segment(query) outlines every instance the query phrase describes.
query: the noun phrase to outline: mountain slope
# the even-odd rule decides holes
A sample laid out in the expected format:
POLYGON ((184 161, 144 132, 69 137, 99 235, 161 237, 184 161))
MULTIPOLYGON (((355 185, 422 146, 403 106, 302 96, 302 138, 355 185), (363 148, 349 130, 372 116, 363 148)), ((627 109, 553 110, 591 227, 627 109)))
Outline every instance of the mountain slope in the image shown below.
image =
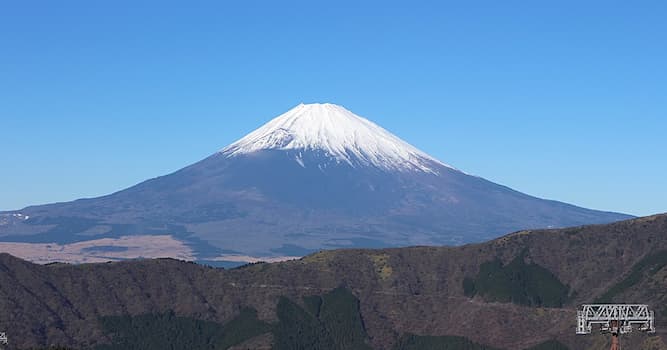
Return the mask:
MULTIPOLYGON (((61 264, 35 265, 4 254, 0 255, 0 329, 7 330, 12 343, 22 347, 55 344, 83 347, 110 341, 98 319, 107 316, 161 314, 173 311, 176 316, 226 324, 248 308, 255 309, 260 320, 274 326, 279 321, 279 303, 295 304, 317 316, 316 296, 325 296, 340 287, 350 291, 358 301, 358 308, 368 343, 375 349, 390 349, 406 335, 439 336, 463 336, 476 343, 503 349, 525 349, 555 338, 572 349, 602 348, 607 338, 598 335, 574 336, 576 306, 611 294, 610 301, 647 303, 656 311, 658 338, 638 333, 623 338, 629 349, 665 349, 667 298, 667 264, 653 257, 667 251, 667 214, 610 224, 553 230, 523 231, 485 243, 454 247, 422 247, 369 250, 351 249, 321 252, 293 261, 270 264, 255 264, 231 270, 215 269, 195 264, 165 259, 96 264, 70 265, 61 264), (517 271, 534 271, 524 281, 543 280, 545 275, 551 275, 555 282, 567 288, 567 298, 561 306, 541 303, 548 290, 536 290, 533 305, 498 300, 496 296, 479 292, 473 297, 466 295, 464 280, 475 279, 486 263, 497 261, 507 267, 518 259, 517 271)), ((511 276, 499 283, 512 283, 511 276)), ((361 322, 352 315, 349 322, 361 322)))
MULTIPOLYGON (((0 217, 0 240, 5 241, 70 243, 99 238, 118 238, 129 235, 170 235, 183 243, 199 260, 222 260, 244 256, 300 256, 324 248, 353 247, 384 247, 429 244, 458 244, 480 241, 521 229, 569 226, 616 221, 630 217, 623 214, 595 211, 559 202, 539 199, 464 173, 433 158, 373 123, 339 106, 327 104, 314 104, 298 106, 208 158, 166 176, 159 177, 104 197, 30 207, 0 217)), ((105 257, 104 250, 94 258, 105 257)), ((190 254, 180 249, 180 256, 190 254)), ((163 256, 176 256, 164 251, 163 256)))

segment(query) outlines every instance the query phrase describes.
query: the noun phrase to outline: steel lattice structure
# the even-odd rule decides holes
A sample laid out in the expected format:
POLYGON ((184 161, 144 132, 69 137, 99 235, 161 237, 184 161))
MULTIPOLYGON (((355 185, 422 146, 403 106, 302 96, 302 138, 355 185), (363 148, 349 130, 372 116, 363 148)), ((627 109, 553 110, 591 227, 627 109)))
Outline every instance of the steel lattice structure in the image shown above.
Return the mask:
POLYGON ((631 332, 635 326, 638 330, 651 333, 655 333, 654 320, 654 312, 648 308, 648 305, 640 304, 584 304, 582 310, 577 311, 577 334, 587 334, 591 333, 593 324, 599 324, 601 332, 609 332, 613 334, 622 334, 631 332))

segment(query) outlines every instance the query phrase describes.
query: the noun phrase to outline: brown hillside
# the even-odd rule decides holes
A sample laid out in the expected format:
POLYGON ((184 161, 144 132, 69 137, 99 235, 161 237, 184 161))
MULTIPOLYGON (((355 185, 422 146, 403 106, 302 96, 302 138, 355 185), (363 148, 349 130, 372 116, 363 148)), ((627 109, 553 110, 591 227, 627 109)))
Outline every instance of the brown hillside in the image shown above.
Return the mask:
MULTIPOLYGON (((324 293, 342 285, 350 289, 359 300, 364 324, 373 346, 378 349, 390 349, 400 335, 408 332, 423 335, 460 335, 479 343, 507 349, 523 349, 554 337, 574 349, 604 347, 602 336, 574 337, 575 308, 581 303, 592 302, 614 288, 613 300, 648 303, 658 314, 659 338, 634 335, 627 340, 637 348, 665 349, 667 324, 659 321, 667 311, 667 267, 657 264, 642 269, 647 259, 667 249, 667 215, 658 215, 611 224, 562 229, 517 232, 489 242, 459 247, 417 247, 375 250, 340 250, 320 252, 295 261, 269 264, 256 264, 232 270, 224 270, 168 259, 77 265, 37 265, 0 253, 0 325, 15 346, 24 347, 58 344, 84 348, 108 341, 98 322, 99 316, 128 314, 135 315, 173 310, 179 315, 221 322, 229 320, 247 306, 257 309, 261 320, 276 321, 276 304, 281 295, 300 302, 302 296, 324 293), (480 295, 470 298, 464 294, 463 284, 464 278, 476 278, 482 264, 499 259, 505 266, 518 257, 527 265, 536 264, 549 271, 564 285, 569 287, 569 298, 563 306, 555 308, 527 306, 492 301, 480 295)), ((261 347, 261 341, 270 342, 271 337, 264 336, 250 343, 261 347)))

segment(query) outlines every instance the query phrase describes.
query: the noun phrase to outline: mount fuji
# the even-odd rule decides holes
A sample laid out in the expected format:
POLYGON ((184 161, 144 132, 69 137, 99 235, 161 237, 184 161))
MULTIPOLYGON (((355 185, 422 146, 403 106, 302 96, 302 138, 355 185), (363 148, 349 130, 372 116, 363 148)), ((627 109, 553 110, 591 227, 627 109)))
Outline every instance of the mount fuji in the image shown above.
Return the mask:
POLYGON ((320 249, 346 247, 383 247, 417 245, 455 245, 486 240, 516 230, 604 223, 630 218, 624 214, 591 210, 560 202, 533 197, 463 172, 428 155, 379 126, 335 104, 301 104, 205 159, 168 175, 155 178, 106 196, 69 202, 35 206, 0 214, 0 250, 23 253, 30 249, 36 256, 51 255, 50 261, 64 259, 61 252, 68 251, 68 256, 87 257, 76 261, 111 260, 138 256, 153 256, 147 252, 157 249, 157 256, 172 256, 203 261, 243 261, 268 260, 303 255, 320 249))

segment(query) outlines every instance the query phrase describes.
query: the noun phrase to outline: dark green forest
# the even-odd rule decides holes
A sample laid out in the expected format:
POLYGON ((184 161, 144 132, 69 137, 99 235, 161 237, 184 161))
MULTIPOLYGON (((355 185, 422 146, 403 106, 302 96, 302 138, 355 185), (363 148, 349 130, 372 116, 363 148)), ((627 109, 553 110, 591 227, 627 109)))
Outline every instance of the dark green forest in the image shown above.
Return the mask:
POLYGON ((526 264, 522 254, 514 259, 506 266, 498 259, 481 264, 479 274, 473 279, 467 278, 462 282, 465 295, 471 297, 478 295, 488 301, 509 302, 522 305, 541 307, 562 307, 568 300, 569 288, 561 283, 550 271, 536 264, 526 264))
POLYGON ((242 310, 238 316, 224 325, 212 322, 177 316, 172 312, 137 316, 123 316, 101 317, 102 328, 112 337, 112 344, 98 346, 96 350, 120 350, 183 349, 201 350, 218 349, 226 349, 253 337, 270 331, 270 325, 257 319, 256 310, 247 308, 242 310))
MULTIPOLYGON (((269 333, 273 335, 273 350, 371 350, 359 310, 359 300, 346 288, 337 288, 326 294, 306 296, 301 300, 302 304, 285 297, 279 299, 277 307, 278 322, 271 324, 258 320, 256 310, 249 308, 243 309, 238 316, 223 325, 218 323, 177 316, 172 312, 134 316, 122 316, 102 317, 101 322, 105 330, 112 340, 111 344, 98 346, 95 350, 175 350, 179 349, 200 350, 223 350, 259 335, 269 333)), ((475 343, 463 337, 451 336, 422 336, 409 334, 400 337, 393 350, 501 350, 488 346, 475 343)), ((555 341, 549 341, 528 350, 568 350, 565 346, 555 341)))
POLYGON ((338 288, 322 296, 309 296, 304 298, 305 310, 289 299, 284 297, 280 299, 277 310, 279 321, 274 328, 274 349, 280 350, 295 349, 332 349, 371 350, 370 346, 366 344, 367 335, 363 327, 357 298, 348 290, 343 288, 338 288))
POLYGON ((225 349, 262 334, 272 332, 274 339, 273 349, 279 350, 298 349, 325 350, 332 349, 361 350, 371 350, 370 346, 366 343, 367 338, 359 311, 358 299, 347 289, 337 288, 322 296, 315 295, 302 298, 305 308, 286 297, 281 297, 277 306, 278 323, 271 324, 258 320, 255 309, 246 308, 234 319, 223 325, 217 323, 176 316, 173 312, 135 316, 117 316, 100 318, 103 328, 112 339, 112 344, 98 346, 97 350, 142 350, 189 349, 194 350, 225 349))
POLYGON ((569 348, 556 340, 551 340, 544 342, 528 349, 525 350, 569 350, 569 348))

